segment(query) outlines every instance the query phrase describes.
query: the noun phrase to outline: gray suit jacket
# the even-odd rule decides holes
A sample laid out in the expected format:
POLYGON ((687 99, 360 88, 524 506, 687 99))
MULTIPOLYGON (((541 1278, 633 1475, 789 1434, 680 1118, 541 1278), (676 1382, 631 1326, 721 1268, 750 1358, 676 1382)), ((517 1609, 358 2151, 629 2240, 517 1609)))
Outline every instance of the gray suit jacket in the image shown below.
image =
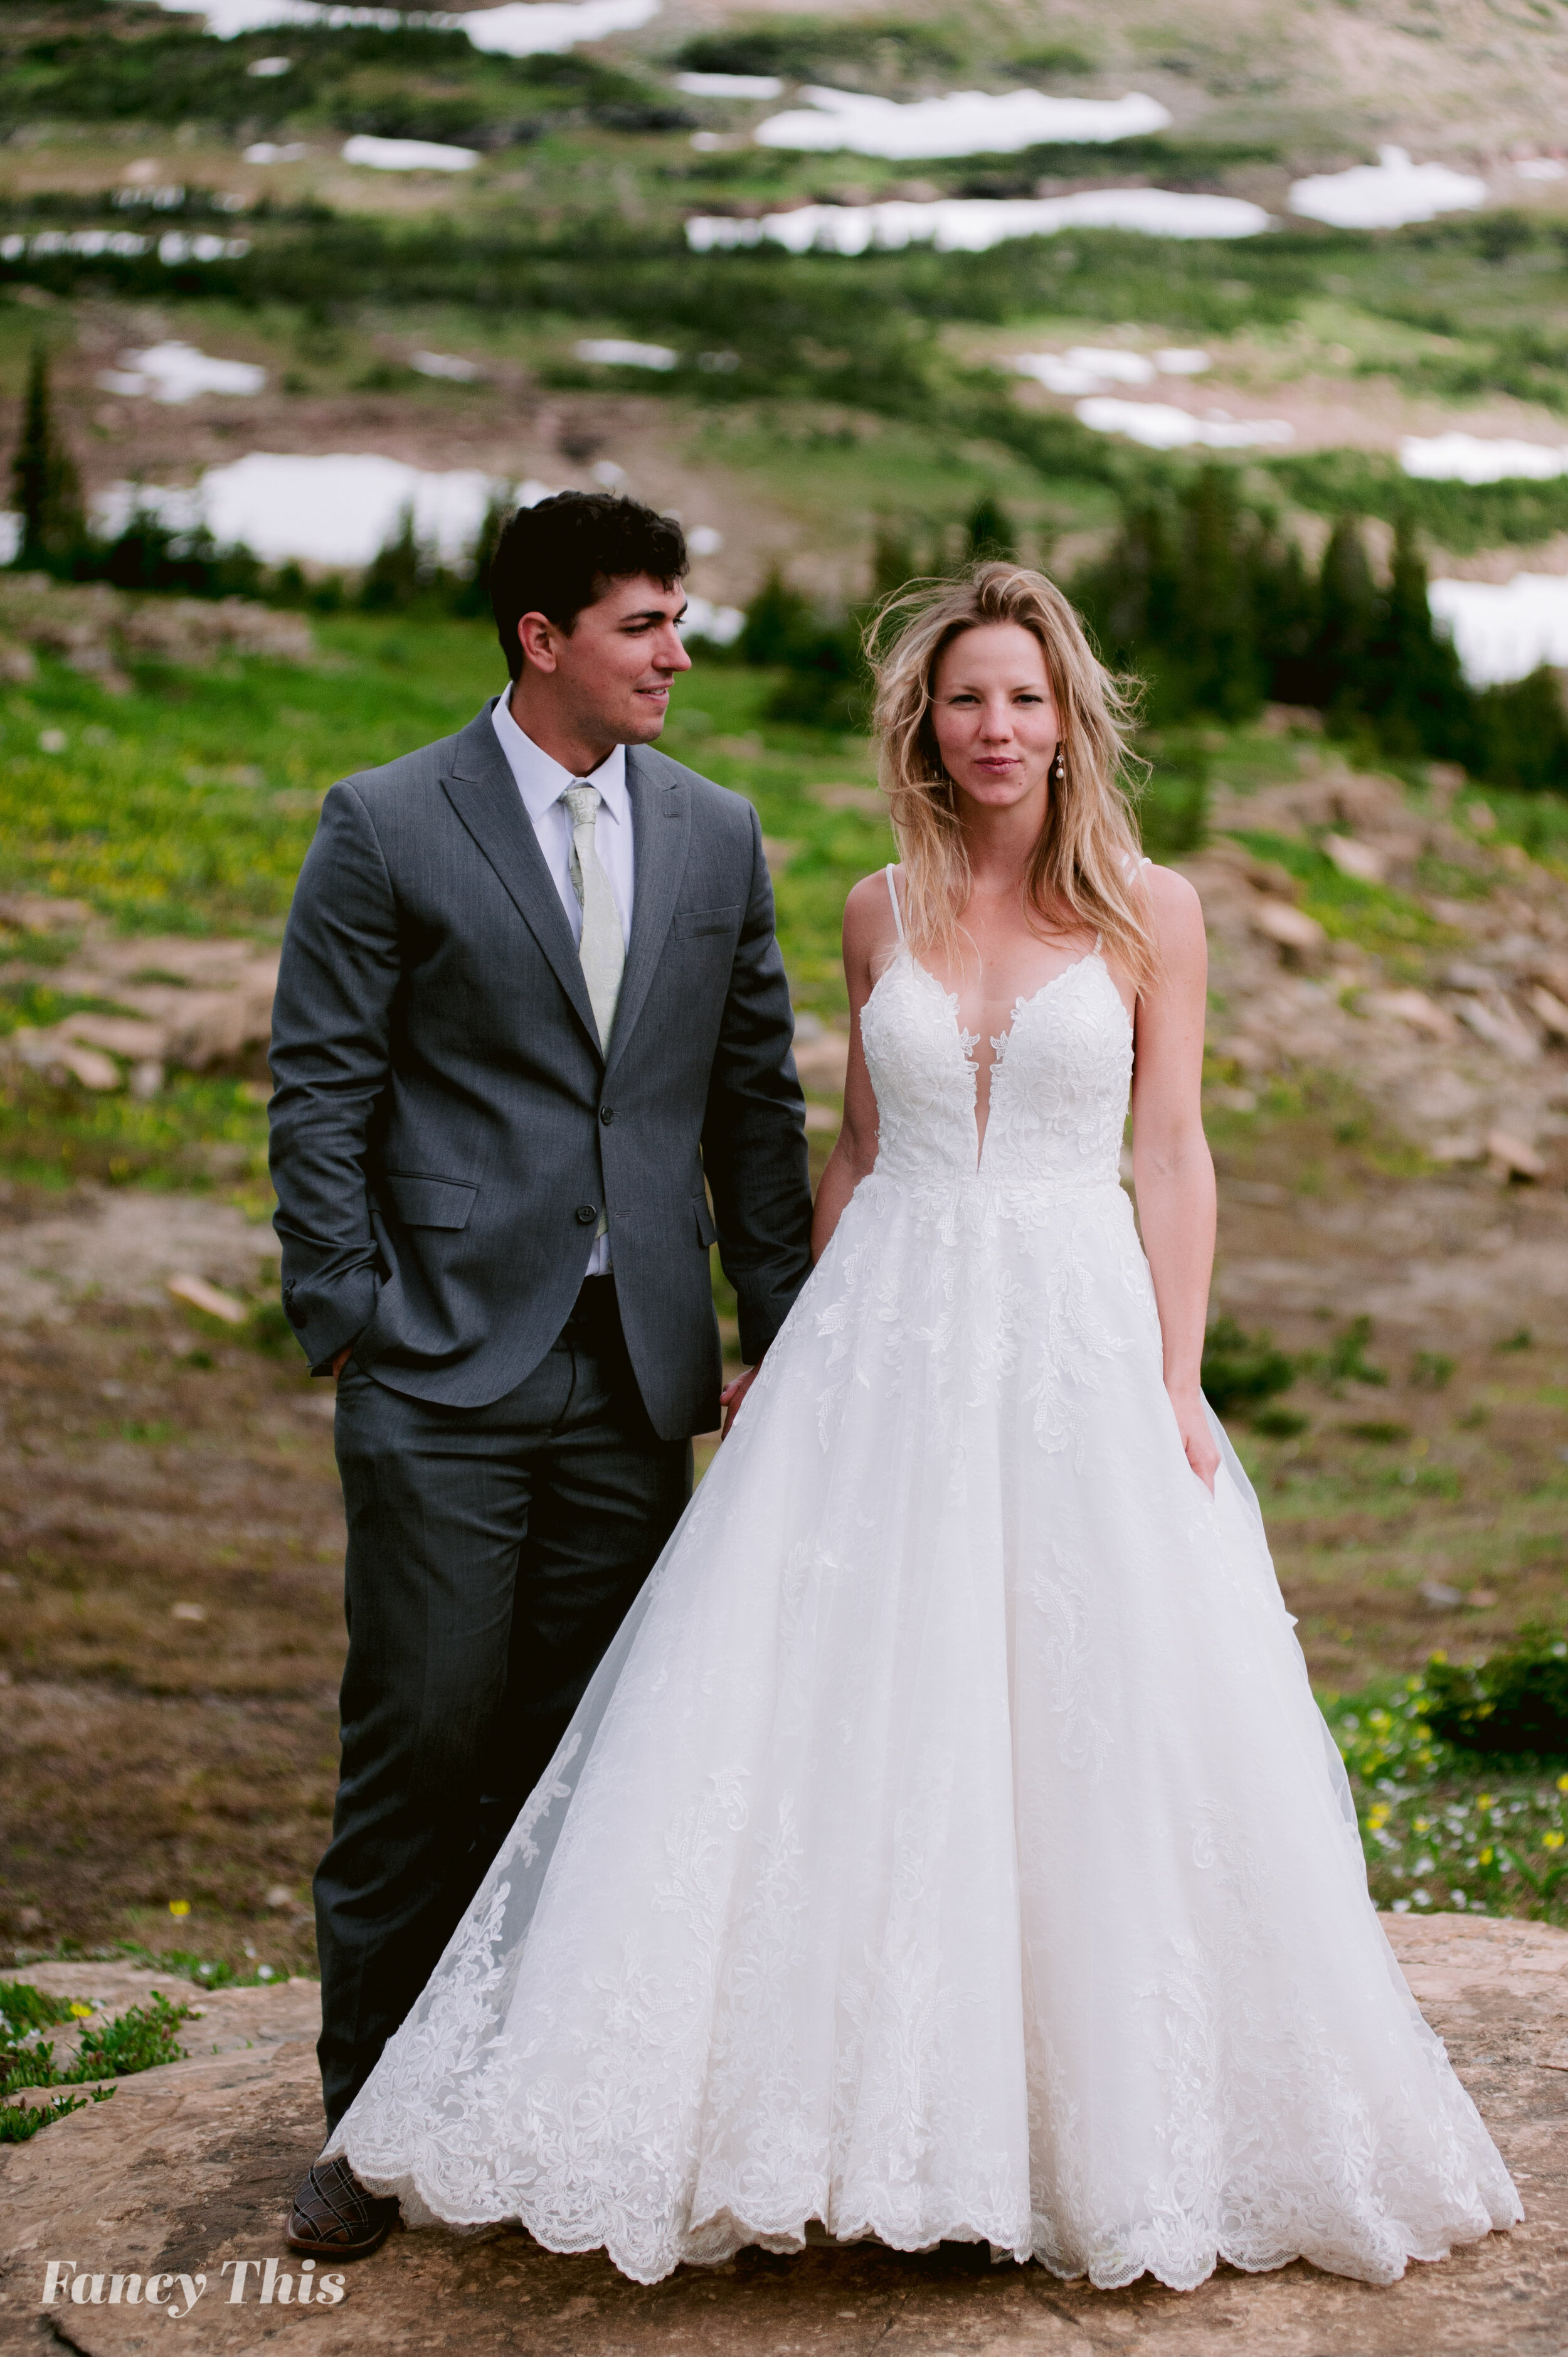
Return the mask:
POLYGON ((707 1251, 714 1237, 738 1297, 742 1352, 754 1361, 771 1340, 808 1274, 811 1211, 801 1096, 791 1057, 792 1019, 757 816, 749 802, 648 748, 628 749, 637 875, 632 930, 607 1057, 601 1049, 575 942, 487 707, 458 734, 332 787, 296 889, 283 952, 273 1035, 272 1156, 286 1311, 317 1372, 350 1341, 358 1362, 383 1386, 456 1407, 490 1404, 519 1384, 545 1354, 569 1315, 604 1207, 625 1337, 650 1420, 666 1439, 714 1428, 722 1367, 707 1251))

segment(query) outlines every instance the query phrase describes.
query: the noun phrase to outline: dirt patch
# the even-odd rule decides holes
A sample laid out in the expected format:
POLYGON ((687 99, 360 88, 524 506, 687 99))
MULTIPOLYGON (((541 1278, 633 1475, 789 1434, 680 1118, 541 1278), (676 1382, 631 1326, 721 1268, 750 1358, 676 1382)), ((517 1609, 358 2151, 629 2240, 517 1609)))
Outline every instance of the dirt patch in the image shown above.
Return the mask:
POLYGON ((63 1200, 14 1188, 0 1188, 0 1328, 21 1329, 36 1318, 54 1322, 72 1318, 76 1305, 91 1300, 152 1308, 164 1301, 167 1279, 188 1271, 244 1294, 254 1290, 279 1247, 270 1223, 252 1221, 233 1205, 214 1197, 81 1186, 63 1200))
MULTIPOLYGON (((341 1509, 331 1448, 330 1399, 298 1362, 225 1342, 175 1309, 89 1301, 68 1310, 62 1286, 49 1321, 0 1334, 0 1710, 5 1727, 5 1931, 19 1952, 120 1941, 286 1969, 310 1960, 309 1880, 326 1836, 337 1772, 336 1690, 343 1652, 341 1509)), ((247 1232, 206 1222, 207 1205, 152 1197, 171 1213, 137 1271, 121 1270, 156 1292, 161 1266, 218 1232, 242 1252, 247 1232)), ((209 1249, 204 1273, 231 1279, 236 1263, 209 1249)))

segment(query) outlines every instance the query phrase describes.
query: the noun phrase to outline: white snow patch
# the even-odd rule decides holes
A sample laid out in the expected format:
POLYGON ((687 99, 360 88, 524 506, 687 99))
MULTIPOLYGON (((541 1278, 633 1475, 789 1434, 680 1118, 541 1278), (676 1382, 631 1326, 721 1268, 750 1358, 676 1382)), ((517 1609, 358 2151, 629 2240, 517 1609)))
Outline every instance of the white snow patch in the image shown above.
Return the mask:
POLYGON ((898 159, 1012 152, 1044 143, 1101 143, 1163 130, 1173 117, 1157 101, 1139 92, 1113 101, 1055 98, 1036 90, 1019 89, 999 96, 978 91, 954 91, 905 104, 868 94, 812 86, 800 93, 810 104, 767 119, 755 131, 758 143, 776 147, 819 152, 845 150, 898 159))
POLYGON ((245 70, 248 77, 261 79, 274 79, 291 70, 293 62, 289 57, 271 56, 252 61, 245 70))
POLYGON ((410 355, 409 364, 415 371, 431 378, 460 382, 471 382, 478 380, 483 373, 478 364, 465 358, 421 350, 410 355))
POLYGON ((491 53, 517 56, 564 51, 578 42, 597 40, 615 34, 639 29, 658 14, 661 0, 508 0, 510 4, 444 20, 465 32, 477 48, 491 53))
POLYGON ((950 199, 928 201, 893 200, 859 206, 811 205, 757 219, 700 215, 688 218, 685 233, 692 251, 705 252, 775 242, 799 254, 814 250, 850 255, 930 242, 939 251, 981 252, 1008 239, 1057 233, 1069 228, 1107 228, 1149 235, 1195 239, 1235 239, 1257 234, 1270 227, 1270 217, 1261 207, 1235 198, 1145 188, 1100 188, 1047 199, 950 199))
POLYGON ((693 557, 703 558, 716 554, 723 549, 724 536, 717 529, 707 525, 697 525, 686 536, 687 548, 693 557))
POLYGON ((180 404, 209 392, 247 396, 261 393, 266 383, 266 370, 256 364, 214 358, 184 342, 168 341, 143 350, 124 353, 122 370, 105 372, 97 380, 102 389, 125 396, 147 395, 163 404, 180 404))
POLYGON ((1545 182, 1557 180, 1568 176, 1568 165, 1558 159, 1547 157, 1524 159, 1514 165, 1513 168, 1518 176, 1530 180, 1545 182))
POLYGON ((1407 436, 1401 441, 1400 455, 1402 471, 1414 478, 1436 480, 1455 480, 1473 485, 1512 479, 1548 479, 1568 472, 1568 446, 1549 446, 1506 438, 1489 439, 1456 431, 1432 437, 1407 436))
POLYGON ((579 360, 601 365, 640 368, 664 371, 671 370, 677 365, 679 355, 674 350, 660 345, 620 339, 584 339, 574 345, 574 353, 579 360))
POLYGON ((688 596, 685 612, 680 626, 683 632, 722 646, 731 645, 737 639, 745 624, 744 611, 736 607, 715 605, 698 595, 688 596))
POLYGON ((1017 372, 1035 378, 1053 392, 1066 395, 1090 394, 1109 383, 1144 385, 1153 382, 1157 372, 1189 376, 1203 372, 1211 365, 1207 351, 1166 349, 1149 357, 1135 351, 1110 348, 1073 347, 1065 353, 1020 354, 1013 363, 1017 372))
POLYGON ((1475 686, 1504 683, 1523 678, 1543 662, 1558 668, 1568 664, 1568 576, 1520 574, 1505 585, 1466 580, 1437 579, 1430 583, 1429 600, 1433 616, 1449 630, 1466 679, 1475 686))
MULTIPOLYGON (((95 522, 110 536, 122 530, 138 510, 151 510, 175 530, 204 523, 221 546, 242 542, 266 563, 295 559, 330 566, 359 567, 368 564, 396 533, 404 509, 412 508, 416 536, 446 563, 467 555, 493 498, 513 489, 474 468, 434 473, 373 453, 302 457, 257 453, 206 471, 194 489, 161 489, 128 483, 115 484, 94 503, 95 522)), ((530 479, 514 491, 520 506, 550 496, 550 487, 530 479)))
POLYGON ((1151 448, 1168 449, 1196 446, 1221 449, 1284 444, 1294 439, 1294 428, 1284 420, 1235 420, 1219 412, 1200 418, 1170 404, 1131 401, 1101 395, 1079 402, 1075 414, 1080 423, 1094 431, 1121 434, 1151 448))
POLYGON ((0 512, 0 565, 7 565, 13 563, 20 553, 23 520, 19 512, 0 512))
POLYGON ((675 75, 675 86, 688 95, 757 101, 768 101, 781 96, 784 86, 782 81, 776 76, 736 73, 689 71, 675 75))
MULTIPOLYGON (((660 0, 507 0, 507 5, 461 15, 429 14, 422 21, 435 27, 463 31, 475 47, 484 51, 518 57, 568 49, 575 44, 639 28, 658 14, 660 0)), ((396 31, 406 22, 403 12, 392 8, 320 5, 320 0, 158 0, 166 11, 204 16, 209 31, 221 39, 285 25, 322 25, 331 27, 368 27, 396 31)))
POLYGON ((1341 173, 1312 176, 1291 184, 1287 201, 1293 212, 1342 228, 1384 228, 1429 220, 1441 213, 1477 207, 1484 202, 1488 192, 1484 180, 1435 163, 1416 165, 1402 147, 1380 146, 1378 165, 1355 167, 1341 173))
POLYGON ((295 142, 279 144, 263 141, 252 144, 243 150, 243 160, 255 165, 268 165, 303 160, 308 151, 306 143, 295 142))
POLYGON ((384 138, 368 135, 356 135, 344 143, 341 158, 349 164, 381 170, 398 171, 428 169, 449 172, 467 171, 479 162, 479 152, 460 146, 408 138, 384 138))

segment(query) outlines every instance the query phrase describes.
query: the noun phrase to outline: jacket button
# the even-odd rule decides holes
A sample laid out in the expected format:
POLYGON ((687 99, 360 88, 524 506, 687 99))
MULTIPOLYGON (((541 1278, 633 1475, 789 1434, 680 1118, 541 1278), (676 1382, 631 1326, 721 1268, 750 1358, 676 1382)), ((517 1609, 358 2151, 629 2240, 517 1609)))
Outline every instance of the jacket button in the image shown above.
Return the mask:
POLYGON ((590 1205, 579 1205, 575 1213, 577 1223, 584 1225, 594 1224, 597 1222, 598 1213, 596 1207, 590 1205))
POLYGON ((599 1118, 602 1125, 607 1126, 613 1122, 615 1115, 613 1107, 607 1105, 602 1105, 599 1110, 599 1118))

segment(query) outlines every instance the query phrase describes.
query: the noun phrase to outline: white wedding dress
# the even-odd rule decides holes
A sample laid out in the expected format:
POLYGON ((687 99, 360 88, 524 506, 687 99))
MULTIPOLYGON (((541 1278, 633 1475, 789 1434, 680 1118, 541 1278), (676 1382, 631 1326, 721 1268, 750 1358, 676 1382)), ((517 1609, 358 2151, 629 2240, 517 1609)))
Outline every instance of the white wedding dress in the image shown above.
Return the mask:
POLYGON ((995 1054, 988 1123, 977 1158, 977 1069, 951 998, 901 945, 865 1007, 862 1036, 880 1111, 880 1153, 766 1360, 741 1415, 422 1996, 328 2146, 415 2222, 519 2221, 553 2251, 600 2246, 641 2282, 752 2245, 796 2250, 809 2223, 908 2250, 959 2237, 1111 2287, 1144 2273, 1190 2288, 1223 2259, 1254 2271, 1294 2258, 1379 2284, 1522 2215, 1504 2165, 1404 1984, 1369 1901, 1348 1785, 1310 1689, 1245 1477, 1228 1452, 1212 1497, 1189 1469, 1164 1386, 1155 1301, 1119 1167, 1133 1057, 1129 1016, 1097 952, 1019 1004, 995 1054))

